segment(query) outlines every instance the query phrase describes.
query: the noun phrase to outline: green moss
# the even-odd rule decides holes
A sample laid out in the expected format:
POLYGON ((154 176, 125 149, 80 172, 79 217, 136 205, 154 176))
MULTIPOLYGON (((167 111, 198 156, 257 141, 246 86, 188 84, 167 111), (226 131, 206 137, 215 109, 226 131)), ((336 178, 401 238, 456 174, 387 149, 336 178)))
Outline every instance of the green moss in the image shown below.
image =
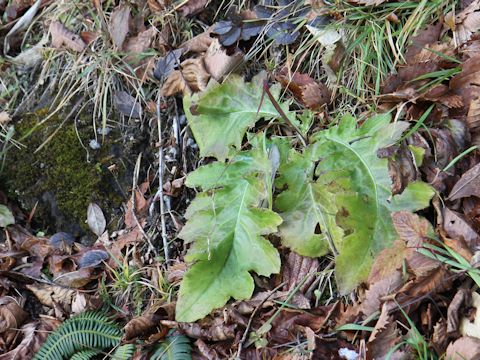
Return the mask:
POLYGON ((101 150, 97 152, 90 150, 90 162, 87 161, 87 152, 82 146, 78 137, 88 146, 92 133, 90 124, 80 125, 76 130, 71 121, 66 123, 40 151, 34 152, 62 123, 62 117, 52 118, 42 125, 38 125, 44 115, 43 111, 26 116, 16 124, 16 137, 26 146, 21 149, 13 149, 8 152, 6 159, 6 165, 0 177, 9 197, 15 196, 27 212, 38 202, 35 218, 51 222, 42 225, 52 230, 59 230, 70 231, 79 233, 88 228, 85 223, 87 209, 89 202, 95 202, 101 206, 107 216, 111 215, 113 209, 121 206, 122 198, 115 189, 115 179, 107 168, 116 160, 108 154, 109 144, 104 144, 101 150))

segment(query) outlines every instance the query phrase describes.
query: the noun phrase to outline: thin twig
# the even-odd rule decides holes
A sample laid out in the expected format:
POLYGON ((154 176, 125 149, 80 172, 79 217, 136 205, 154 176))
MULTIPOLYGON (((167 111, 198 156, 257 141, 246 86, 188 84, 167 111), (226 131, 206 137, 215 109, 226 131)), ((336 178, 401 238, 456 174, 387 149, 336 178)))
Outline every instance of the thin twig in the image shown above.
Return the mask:
POLYGON ((160 205, 160 213, 161 225, 162 239, 164 250, 165 263, 168 263, 170 259, 168 249, 168 240, 166 230, 165 217, 164 210, 163 187, 164 163, 163 148, 163 144, 161 124, 161 120, 160 103, 162 97, 159 92, 157 99, 156 107, 157 119, 158 134, 159 142, 159 168, 158 172, 159 182, 159 188, 155 196, 156 198, 158 194, 160 205))
POLYGON ((284 287, 284 283, 281 283, 268 294, 254 310, 251 315, 247 324, 246 328, 240 341, 238 347, 237 356, 236 354, 236 359, 240 359, 240 357, 243 347, 243 345, 247 339, 248 333, 254 318, 257 312, 270 297, 278 291, 283 285, 284 287))
POLYGON ((285 113, 273 96, 270 91, 269 88, 268 84, 265 80, 263 88, 264 88, 264 92, 265 92, 269 98, 274 107, 288 126, 289 126, 296 131, 299 136, 302 143, 305 147, 307 145, 307 141, 298 128, 290 121, 285 113))

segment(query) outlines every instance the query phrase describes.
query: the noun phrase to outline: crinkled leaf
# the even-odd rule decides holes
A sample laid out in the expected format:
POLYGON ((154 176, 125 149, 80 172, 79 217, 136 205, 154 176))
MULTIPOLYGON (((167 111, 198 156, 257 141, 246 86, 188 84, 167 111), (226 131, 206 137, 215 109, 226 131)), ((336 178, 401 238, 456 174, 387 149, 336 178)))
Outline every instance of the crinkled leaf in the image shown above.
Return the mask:
MULTIPOLYGON (((263 76, 258 75, 249 83, 245 83, 241 76, 231 75, 223 84, 211 83, 203 93, 190 97, 184 97, 184 108, 191 129, 200 149, 200 157, 213 156, 222 161, 226 159, 232 146, 240 150, 242 140, 248 128, 254 125, 258 118, 272 119, 280 116, 267 96, 263 96, 263 101, 260 107, 263 90, 263 76)), ((274 97, 278 100, 279 88, 272 86, 271 91, 274 97)), ((282 109, 288 113, 288 104, 282 103, 282 109)))
POLYGON ((391 211, 414 211, 427 207, 434 192, 430 186, 420 181, 409 184, 401 195, 391 196, 391 182, 388 172, 388 160, 379 158, 376 153, 379 149, 395 143, 409 125, 402 122, 391 123, 388 115, 381 115, 365 121, 362 126, 358 127, 355 119, 349 116, 343 118, 338 125, 314 135, 314 143, 302 154, 292 156, 291 161, 280 169, 281 176, 279 185, 287 184, 287 188, 277 199, 276 205, 284 219, 284 223, 280 229, 284 243, 303 255, 316 257, 326 251, 327 245, 318 243, 330 239, 335 246, 339 254, 336 260, 336 273, 338 285, 342 293, 346 293, 368 277, 374 257, 378 252, 392 244, 397 236, 391 220, 391 211), (309 162, 310 166, 302 165, 301 161, 309 162), (300 216, 303 212, 307 216, 300 216))
POLYGON ((191 187, 200 187, 204 192, 198 195, 188 208, 186 215, 188 221, 179 235, 184 241, 193 243, 186 257, 187 262, 194 263, 186 273, 182 282, 176 309, 176 320, 190 322, 204 317, 214 309, 222 306, 232 297, 238 300, 249 298, 254 291, 254 281, 248 271, 254 271, 260 275, 267 276, 280 271, 280 260, 277 250, 262 236, 276 231, 281 219, 278 215, 267 209, 262 209, 259 205, 269 192, 265 187, 265 179, 271 177, 271 165, 268 157, 262 149, 239 153, 229 164, 217 162, 201 167, 188 176, 186 184, 191 187))
POLYGON ((328 243, 337 242, 343 237, 343 230, 335 224, 335 215, 337 211, 333 194, 327 191, 323 184, 313 181, 313 173, 315 166, 315 155, 311 146, 302 154, 292 151, 286 164, 280 167, 281 176, 277 179, 276 186, 280 189, 287 185, 287 189, 278 195, 275 201, 276 208, 281 214, 283 222, 279 229, 283 244, 302 255, 316 257, 324 255, 328 252, 328 243))

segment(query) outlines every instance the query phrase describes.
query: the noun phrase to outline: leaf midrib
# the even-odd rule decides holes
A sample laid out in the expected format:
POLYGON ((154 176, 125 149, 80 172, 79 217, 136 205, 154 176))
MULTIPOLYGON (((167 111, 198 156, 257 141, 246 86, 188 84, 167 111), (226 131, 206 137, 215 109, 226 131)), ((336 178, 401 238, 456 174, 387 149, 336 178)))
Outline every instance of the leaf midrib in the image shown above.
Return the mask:
MULTIPOLYGON (((221 274, 225 267, 225 265, 229 260, 232 255, 232 249, 235 247, 233 246, 235 239, 235 235, 237 231, 238 225, 240 221, 240 214, 244 205, 246 196, 248 189, 249 185, 247 181, 243 188, 242 198, 239 205, 236 219, 234 228, 233 233, 232 245, 222 265, 216 275, 214 281, 210 283, 202 293, 197 296, 193 302, 191 300, 189 306, 182 314, 188 313, 192 307, 191 303, 192 304, 196 304, 201 298, 205 296, 207 292, 217 280, 219 274, 221 274)), ((208 259, 203 261, 209 261, 208 259)))

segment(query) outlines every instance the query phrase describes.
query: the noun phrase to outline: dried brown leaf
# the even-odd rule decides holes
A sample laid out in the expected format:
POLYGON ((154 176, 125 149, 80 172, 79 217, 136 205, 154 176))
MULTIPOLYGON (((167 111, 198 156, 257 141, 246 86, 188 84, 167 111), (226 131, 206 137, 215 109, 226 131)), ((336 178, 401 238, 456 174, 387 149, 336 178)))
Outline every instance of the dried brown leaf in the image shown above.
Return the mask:
POLYGON ((434 325, 433 329, 433 333, 431 343, 432 341, 433 346, 437 352, 438 353, 445 353, 447 347, 449 342, 449 337, 447 333, 446 319, 442 318, 434 325))
POLYGON ((473 196, 480 197, 480 164, 477 164, 462 175, 461 179, 455 184, 452 190, 449 195, 448 200, 454 200, 466 197, 473 196))
POLYGON ((276 76, 277 80, 285 87, 291 91, 297 100, 306 106, 311 109, 316 109, 326 104, 330 101, 330 92, 324 84, 317 82, 308 75, 295 72, 292 75, 285 66, 276 76))
POLYGON ((55 279, 55 283, 61 286, 64 286, 70 288, 80 288, 86 285, 91 281, 99 276, 94 275, 94 268, 86 268, 82 268, 78 270, 66 273, 61 275, 55 279))
POLYGON ((59 326, 62 323, 56 319, 49 317, 41 317, 39 320, 26 324, 20 329, 19 333, 23 335, 21 342, 17 346, 17 347, 10 351, 0 355, 0 360, 9 360, 32 359, 35 354, 46 339, 49 334, 59 326))
POLYGON ((305 293, 314 280, 316 271, 317 271, 319 264, 318 260, 314 258, 302 256, 294 252, 290 252, 283 266, 282 276, 282 280, 284 284, 283 291, 289 291, 294 289, 298 284, 303 283, 303 284, 299 290, 300 293, 305 293))
POLYGON ((141 32, 136 36, 128 39, 124 47, 124 49, 127 53, 140 54, 144 52, 150 48, 151 44, 156 33, 156 29, 153 27, 151 27, 141 32))
POLYGON ((181 70, 176 70, 170 73, 162 87, 161 92, 163 96, 171 96, 178 93, 189 94, 196 91, 200 91, 205 89, 210 76, 206 70, 202 58, 195 59, 188 59, 181 63, 181 70))
POLYGON ((204 9, 207 4, 208 0, 189 0, 177 10, 184 16, 194 15, 200 12, 204 9))
POLYGON ((213 28, 209 28, 208 30, 200 34, 185 42, 180 45, 180 48, 183 49, 185 53, 191 52, 196 53, 202 53, 208 50, 214 39, 210 35, 213 28))
POLYGON ((444 221, 443 225, 444 229, 450 238, 454 240, 465 241, 469 248, 473 250, 476 246, 479 239, 478 235, 473 229, 470 224, 466 221, 462 215, 458 213, 447 208, 445 208, 443 213, 444 221))
MULTIPOLYGON (((402 337, 400 332, 393 317, 388 315, 388 308, 384 304, 381 311, 380 316, 369 338, 366 346, 367 348, 367 359, 382 360, 386 359, 388 354, 393 347, 401 342, 402 337)), ((391 353, 389 359, 396 359, 401 354, 400 350, 396 350, 399 354, 391 353)))
POLYGON ((27 284, 26 287, 28 289, 32 292, 43 305, 53 308, 55 305, 55 303, 59 303, 65 308, 69 308, 71 304, 72 300, 75 295, 76 291, 58 286, 45 284, 40 284, 34 283, 32 284, 27 284))
POLYGON ((147 3, 149 7, 152 12, 160 12, 166 9, 167 6, 170 5, 170 1, 168 0, 147 0, 147 3))
POLYGON ((359 309, 361 313, 363 313, 365 317, 368 317, 374 313, 380 310, 385 297, 388 295, 394 294, 403 284, 403 280, 402 275, 400 271, 396 271, 378 281, 373 283, 365 293, 365 298, 362 302, 359 309))
POLYGON ((204 66, 207 73, 211 75, 215 80, 220 81, 222 78, 238 68, 243 61, 244 57, 244 53, 237 49, 232 55, 228 55, 225 49, 219 43, 218 39, 214 39, 210 45, 204 57, 204 66))
POLYGON ((417 247, 421 245, 428 238, 431 227, 430 223, 425 219, 415 214, 409 212, 403 211, 392 213, 392 218, 393 224, 395 228, 401 239, 405 241, 408 247, 417 247))
POLYGON ((450 303, 447 310, 447 328, 446 330, 448 335, 456 335, 459 328, 460 321, 459 320, 461 314, 461 310, 465 304, 469 304, 471 299, 471 294, 470 290, 464 289, 459 289, 450 303))
POLYGON ((130 14, 130 7, 128 6, 122 5, 115 8, 110 16, 109 31, 114 44, 120 49, 122 46, 130 29, 129 28, 131 15, 130 14))
POLYGON ((85 49, 86 45, 80 37, 69 30, 61 23, 57 21, 53 21, 50 25, 50 31, 52 38, 52 46, 56 48, 60 48, 64 46, 74 51, 79 52, 83 51, 85 49))
POLYGON ((449 344, 446 353, 446 359, 451 360, 480 360, 480 339, 464 336, 449 344))
MULTIPOLYGON (((480 29, 480 1, 475 0, 455 16, 453 27, 455 39, 458 45, 461 45, 468 41, 476 31, 480 29)), ((453 18, 452 12, 446 15, 447 19, 453 18)), ((448 21, 452 22, 454 21, 448 20, 448 21)))
POLYGON ((3 333, 9 330, 15 330, 19 328, 25 321, 28 317, 28 313, 26 313, 16 300, 12 297, 2 297, 0 300, 0 333, 3 333))
POLYGON ((156 331, 156 329, 159 325, 160 316, 156 315, 153 313, 146 313, 129 321, 125 326, 124 330, 125 332, 125 340, 130 340, 139 337, 143 337, 148 335, 156 331))
MULTIPOLYGON (((412 64, 416 63, 421 62, 416 56, 424 51, 424 48, 430 45, 435 43, 439 38, 442 28, 442 22, 438 21, 436 24, 427 26, 427 28, 423 30, 420 30, 419 34, 412 38, 412 43, 407 49, 405 54, 405 58, 408 63, 412 64)), ((431 50, 429 54, 433 54, 431 50)))

